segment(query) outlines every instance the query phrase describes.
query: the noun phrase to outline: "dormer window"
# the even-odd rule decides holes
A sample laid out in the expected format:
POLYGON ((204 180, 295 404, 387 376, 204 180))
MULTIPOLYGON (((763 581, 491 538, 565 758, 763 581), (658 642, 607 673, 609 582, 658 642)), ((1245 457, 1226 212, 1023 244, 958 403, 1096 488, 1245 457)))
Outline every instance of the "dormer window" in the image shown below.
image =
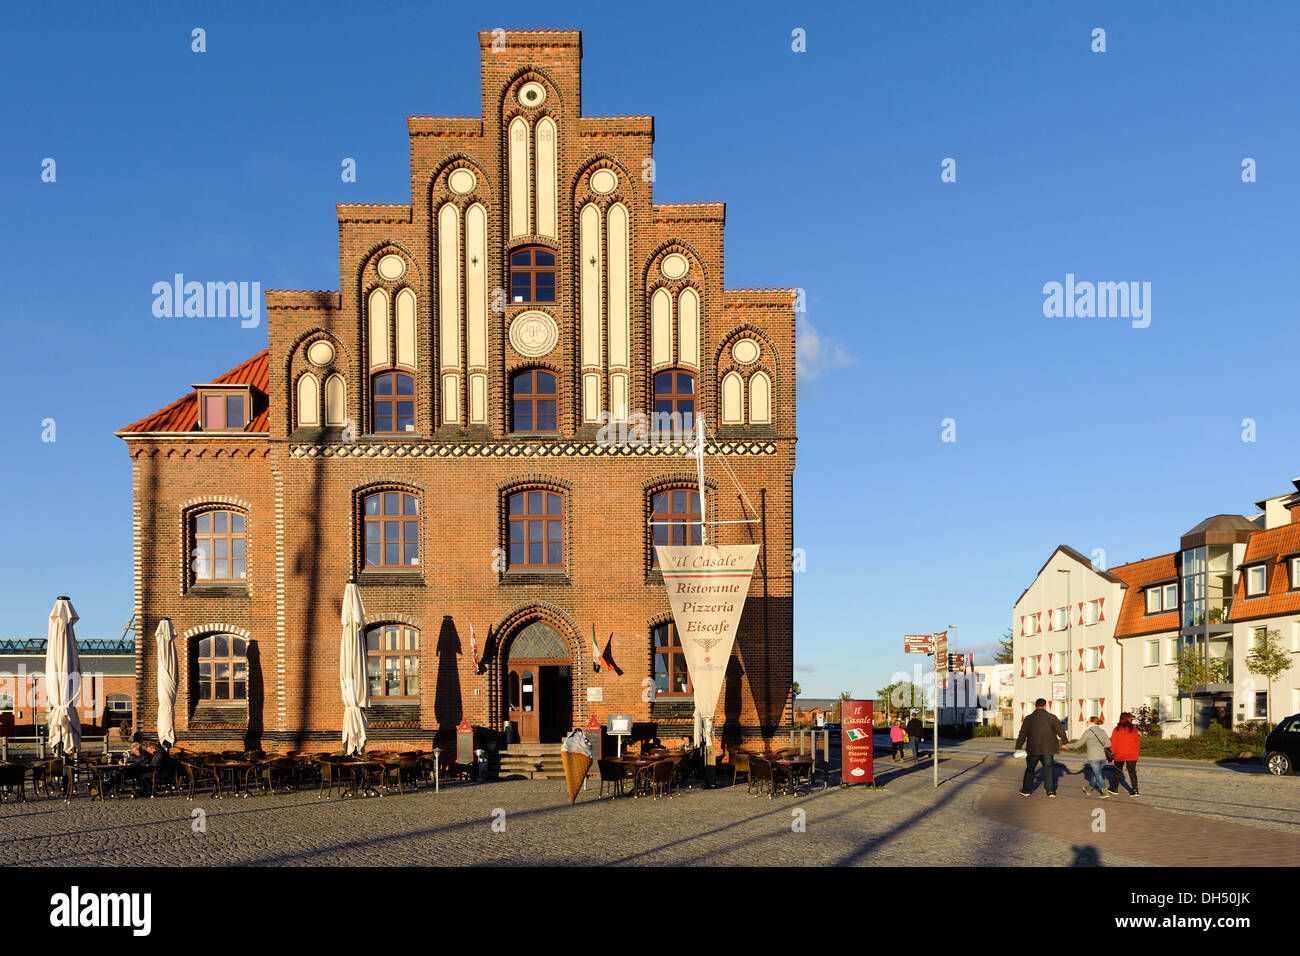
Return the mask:
POLYGON ((200 428, 205 431, 243 431, 250 420, 251 406, 251 393, 247 386, 222 387, 216 386, 196 386, 199 398, 200 428))

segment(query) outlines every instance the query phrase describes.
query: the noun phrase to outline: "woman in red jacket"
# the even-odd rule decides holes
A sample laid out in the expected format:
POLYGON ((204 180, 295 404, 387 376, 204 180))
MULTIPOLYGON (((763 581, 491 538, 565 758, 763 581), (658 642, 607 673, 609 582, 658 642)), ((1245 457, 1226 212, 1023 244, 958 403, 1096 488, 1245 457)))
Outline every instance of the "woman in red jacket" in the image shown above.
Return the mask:
POLYGON ((1118 793, 1120 781, 1125 767, 1127 767, 1130 783, 1131 796, 1135 797, 1139 796, 1139 792, 1136 767, 1140 749, 1140 738, 1131 713, 1125 712, 1120 715, 1119 722, 1111 734, 1112 748, 1114 756, 1115 776, 1110 788, 1110 794, 1118 793))

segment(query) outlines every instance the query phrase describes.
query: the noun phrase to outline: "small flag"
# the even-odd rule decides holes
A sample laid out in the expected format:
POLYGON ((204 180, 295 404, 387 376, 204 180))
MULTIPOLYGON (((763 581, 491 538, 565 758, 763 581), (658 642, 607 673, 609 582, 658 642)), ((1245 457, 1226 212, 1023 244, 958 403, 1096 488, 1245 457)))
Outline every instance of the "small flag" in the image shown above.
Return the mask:
POLYGON ((479 654, 478 647, 473 625, 471 620, 470 625, 470 641, 471 651, 476 671, 479 669, 479 654))
POLYGON ((856 742, 865 739, 868 735, 863 731, 855 729, 846 729, 846 734, 851 742, 856 742))
POLYGON ((600 670, 604 669, 613 670, 613 666, 600 650, 597 644, 595 630, 593 623, 592 630, 592 657, 593 665, 596 670, 600 670))

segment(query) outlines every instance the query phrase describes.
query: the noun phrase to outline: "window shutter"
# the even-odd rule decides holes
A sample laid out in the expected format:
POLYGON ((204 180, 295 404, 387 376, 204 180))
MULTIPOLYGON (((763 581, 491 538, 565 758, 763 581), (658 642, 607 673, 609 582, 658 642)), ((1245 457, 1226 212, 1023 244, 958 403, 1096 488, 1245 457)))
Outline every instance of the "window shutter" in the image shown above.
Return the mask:
POLYGON ((1098 647, 1098 669, 1105 669, 1104 656, 1104 645, 1098 647))
POLYGON ((1098 598, 1099 610, 1099 622, 1104 622, 1105 619, 1104 614, 1104 597, 1098 598))
POLYGON ((1105 720, 1105 713, 1104 709, 1106 698, 1100 698, 1099 705, 1099 716, 1104 723, 1105 720))

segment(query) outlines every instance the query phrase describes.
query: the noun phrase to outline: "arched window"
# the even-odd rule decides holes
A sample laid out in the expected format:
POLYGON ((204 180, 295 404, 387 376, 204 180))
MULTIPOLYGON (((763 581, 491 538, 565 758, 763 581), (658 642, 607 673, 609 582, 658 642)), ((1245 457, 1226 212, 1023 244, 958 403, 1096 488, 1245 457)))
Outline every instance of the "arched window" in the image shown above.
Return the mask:
POLYGON ((744 418, 744 386, 740 375, 732 370, 723 377, 721 390, 722 396, 722 410, 721 419, 724 424, 743 424, 744 418))
POLYGON ((558 399, 555 375, 545 370, 528 370, 515 374, 512 378, 512 408, 513 430, 517 432, 557 432, 557 405, 558 399))
POLYGON ((384 372, 374 377, 373 412, 373 433, 414 432, 414 381, 412 376, 396 372, 384 372))
POLYGON ((238 701, 247 699, 248 670, 247 663, 247 642, 243 638, 232 635, 219 634, 201 639, 197 646, 197 677, 199 701, 238 701))
POLYGON ((245 516, 237 511, 213 510, 199 513, 193 517, 193 536, 192 569, 196 581, 241 581, 246 579, 246 551, 245 516))
MULTIPOLYGON (((698 491, 683 488, 666 490, 656 493, 652 500, 652 514, 651 537, 652 545, 698 545, 702 543, 702 533, 700 499, 698 491)), ((658 552, 652 546, 652 566, 658 566, 658 552)))
POLYGON ((419 632, 413 628, 401 625, 381 625, 366 630, 367 658, 367 675, 371 697, 419 697, 419 632))
POLYGON ((363 503, 365 567, 409 567, 419 565, 419 533, 418 500, 413 494, 397 491, 385 491, 365 496, 363 503))
POLYGON ((686 660, 674 622, 670 621, 656 627, 653 632, 654 654, 654 678, 657 696, 674 697, 686 697, 693 694, 693 688, 689 675, 686 660))
POLYGON ((544 247, 525 247, 512 252, 510 258, 511 303, 554 303, 556 299, 556 262, 554 252, 544 247))
POLYGON ((319 409, 319 384, 316 376, 307 371, 298 379, 298 425, 303 426, 316 426, 320 424, 319 409))
POLYGON ((346 412, 346 385, 342 375, 335 373, 327 378, 325 385, 325 425, 330 426, 338 426, 345 424, 346 412))
POLYGON ((545 568, 554 569, 563 567, 563 500, 559 494, 531 489, 511 495, 508 500, 509 540, 509 567, 514 568, 545 568))
POLYGON ((750 401, 749 418, 749 424, 769 424, 771 420, 771 383, 766 373, 760 371, 751 376, 749 383, 750 401))
POLYGON ((695 376, 688 371, 670 370, 654 375, 654 405, 656 430, 690 433, 694 428, 695 404, 695 376))

